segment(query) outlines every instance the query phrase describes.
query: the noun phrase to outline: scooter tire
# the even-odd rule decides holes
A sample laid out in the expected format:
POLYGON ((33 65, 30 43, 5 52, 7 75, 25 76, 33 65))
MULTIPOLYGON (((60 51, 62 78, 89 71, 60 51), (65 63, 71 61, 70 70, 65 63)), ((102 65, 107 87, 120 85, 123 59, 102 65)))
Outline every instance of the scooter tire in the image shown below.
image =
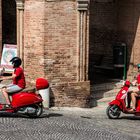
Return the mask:
POLYGON ((109 119, 118 119, 121 113, 121 111, 117 105, 111 105, 107 107, 106 112, 107 115, 109 119))

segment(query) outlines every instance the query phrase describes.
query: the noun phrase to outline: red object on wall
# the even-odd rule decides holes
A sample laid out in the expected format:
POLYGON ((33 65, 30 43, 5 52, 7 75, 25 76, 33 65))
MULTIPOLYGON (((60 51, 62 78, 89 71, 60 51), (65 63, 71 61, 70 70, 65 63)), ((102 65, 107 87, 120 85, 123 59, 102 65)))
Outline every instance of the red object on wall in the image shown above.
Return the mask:
POLYGON ((37 90, 44 89, 48 88, 49 86, 48 80, 47 80, 43 78, 40 78, 36 79, 36 86, 37 90))

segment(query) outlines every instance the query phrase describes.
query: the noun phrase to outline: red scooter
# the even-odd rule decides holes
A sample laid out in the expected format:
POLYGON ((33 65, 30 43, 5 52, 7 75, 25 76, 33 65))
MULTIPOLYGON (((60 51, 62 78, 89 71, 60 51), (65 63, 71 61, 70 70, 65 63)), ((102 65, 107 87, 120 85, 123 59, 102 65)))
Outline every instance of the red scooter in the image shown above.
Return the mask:
POLYGON ((39 90, 43 89, 48 88, 49 85, 47 80, 42 78, 38 78, 36 81, 36 89, 35 88, 30 91, 28 89, 24 89, 24 90, 18 93, 15 93, 10 96, 11 102, 11 106, 9 108, 5 108, 6 104, 4 104, 0 103, 0 111, 5 112, 18 113, 26 115, 30 117, 39 117, 43 112, 43 106, 42 104, 43 100, 40 94, 38 94, 34 91, 37 90, 38 90, 39 93, 39 90))
POLYGON ((128 99, 129 95, 130 97, 131 91, 129 93, 129 88, 131 84, 129 81, 125 81, 125 83, 124 85, 121 89, 116 96, 115 100, 111 101, 109 104, 109 105, 106 110, 106 113, 109 119, 115 119, 119 118, 119 117, 121 113, 122 112, 126 114, 133 114, 137 116, 140 116, 140 99, 138 96, 136 106, 136 111, 130 111, 130 108, 127 106, 131 106, 127 103, 129 102, 128 99))

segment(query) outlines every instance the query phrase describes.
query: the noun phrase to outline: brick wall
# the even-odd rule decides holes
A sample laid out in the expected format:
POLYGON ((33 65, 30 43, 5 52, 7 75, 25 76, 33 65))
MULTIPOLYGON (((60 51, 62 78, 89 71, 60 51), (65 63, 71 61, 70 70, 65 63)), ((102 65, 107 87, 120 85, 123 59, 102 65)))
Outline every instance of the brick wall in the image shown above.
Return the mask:
POLYGON ((77 49, 77 19, 76 2, 72 1, 46 2, 42 0, 42 1, 29 0, 25 2, 25 22, 24 27, 25 25, 24 32, 25 32, 24 39, 25 45, 24 43, 25 49, 25 64, 26 72, 28 72, 28 78, 32 74, 33 79, 41 75, 42 76, 47 75, 48 79, 55 82, 60 82, 67 81, 65 82, 75 81, 77 77, 77 54, 78 56, 77 49), (33 76, 32 72, 34 73, 33 76))
POLYGON ((49 80, 50 85, 51 89, 51 105, 60 106, 73 106, 88 107, 90 92, 90 83, 86 81, 80 82, 77 81, 78 65, 78 51, 77 44, 78 24, 77 26, 78 16, 77 5, 76 1, 70 0, 58 0, 60 1, 54 0, 25 0, 24 19, 24 55, 25 53, 24 61, 25 61, 24 65, 26 77, 29 84, 35 84, 35 79, 39 77, 43 77, 49 80))
POLYGON ((45 71, 47 76, 51 81, 52 83, 63 82, 68 82, 75 81, 77 78, 77 66, 78 62, 77 61, 78 57, 77 46, 77 15, 76 2, 71 0, 71 1, 66 0, 64 1, 60 1, 46 2, 45 7, 45 58, 45 71))
POLYGON ((25 0, 24 18, 24 55, 25 53, 24 63, 25 71, 27 79, 30 83, 34 83, 36 78, 40 77, 44 77, 44 49, 45 45, 44 44, 45 36, 45 32, 44 28, 45 24, 45 12, 44 14, 45 8, 45 4, 44 0, 39 0, 41 1, 35 0, 27 0, 26 2, 25 0))

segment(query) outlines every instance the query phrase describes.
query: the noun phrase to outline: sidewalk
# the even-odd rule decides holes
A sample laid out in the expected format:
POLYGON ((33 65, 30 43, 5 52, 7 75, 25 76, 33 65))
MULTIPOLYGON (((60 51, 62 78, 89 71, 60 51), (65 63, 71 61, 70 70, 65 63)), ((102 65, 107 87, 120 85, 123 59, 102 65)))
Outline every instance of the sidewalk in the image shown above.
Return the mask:
POLYGON ((51 107, 50 110, 54 110, 67 111, 94 111, 99 110, 97 111, 102 110, 103 110, 109 105, 105 104, 104 105, 100 105, 95 107, 90 108, 86 108, 74 107, 51 107))
POLYGON ((53 113, 53 111, 58 113, 62 112, 61 113, 73 116, 80 116, 78 115, 83 116, 89 116, 87 117, 94 116, 100 116, 100 117, 105 115, 106 113, 107 104, 103 104, 105 105, 96 106, 98 107, 86 108, 72 107, 52 107, 48 110, 51 112, 52 111, 53 113))

